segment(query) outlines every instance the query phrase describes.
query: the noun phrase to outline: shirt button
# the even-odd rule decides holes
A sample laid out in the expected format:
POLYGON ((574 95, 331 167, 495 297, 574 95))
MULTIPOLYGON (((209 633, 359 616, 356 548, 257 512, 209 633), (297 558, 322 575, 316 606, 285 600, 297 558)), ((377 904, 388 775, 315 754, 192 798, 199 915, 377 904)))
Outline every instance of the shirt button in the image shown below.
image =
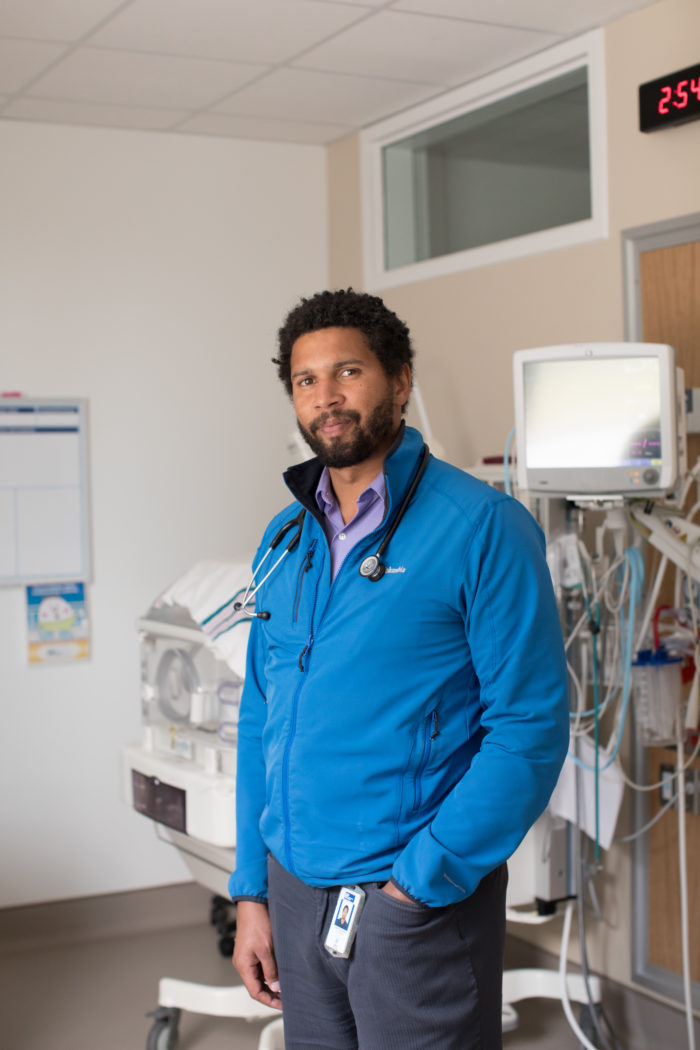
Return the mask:
POLYGON ((338 537, 340 540, 344 540, 348 537, 347 536, 345 532, 340 532, 342 533, 339 533, 338 537))

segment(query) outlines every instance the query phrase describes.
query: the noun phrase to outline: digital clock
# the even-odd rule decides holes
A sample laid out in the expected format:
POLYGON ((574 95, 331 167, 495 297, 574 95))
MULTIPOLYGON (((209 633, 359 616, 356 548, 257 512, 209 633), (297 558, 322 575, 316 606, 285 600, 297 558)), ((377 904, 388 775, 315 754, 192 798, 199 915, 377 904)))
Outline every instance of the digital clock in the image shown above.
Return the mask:
POLYGON ((693 66, 646 83, 639 87, 639 109, 640 131, 649 132, 668 126, 673 126, 700 118, 700 63, 693 66))

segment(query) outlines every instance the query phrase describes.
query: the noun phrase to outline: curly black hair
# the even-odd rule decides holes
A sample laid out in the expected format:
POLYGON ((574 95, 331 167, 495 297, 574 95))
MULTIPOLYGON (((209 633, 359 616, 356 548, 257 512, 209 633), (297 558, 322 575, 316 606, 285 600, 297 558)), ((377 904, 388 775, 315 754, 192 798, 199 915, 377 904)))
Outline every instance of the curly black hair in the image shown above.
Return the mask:
POLYGON ((378 296, 348 290, 324 291, 303 299, 290 311, 278 333, 279 356, 271 360, 277 365, 279 377, 291 397, 292 392, 291 371, 291 353, 295 341, 306 333, 330 327, 351 327, 362 332, 369 347, 376 356, 388 377, 397 376, 406 362, 412 369, 413 351, 408 327, 378 296))

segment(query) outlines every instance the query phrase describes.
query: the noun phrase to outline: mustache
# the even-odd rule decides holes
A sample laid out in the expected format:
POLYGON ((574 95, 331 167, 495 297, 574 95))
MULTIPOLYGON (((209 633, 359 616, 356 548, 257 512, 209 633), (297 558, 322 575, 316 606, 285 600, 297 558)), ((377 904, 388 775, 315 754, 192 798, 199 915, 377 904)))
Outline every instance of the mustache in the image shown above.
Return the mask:
POLYGON ((360 414, 353 410, 347 410, 345 411, 325 412, 318 416, 309 426, 309 430, 311 434, 316 434, 317 431, 328 422, 349 422, 360 423, 360 414))

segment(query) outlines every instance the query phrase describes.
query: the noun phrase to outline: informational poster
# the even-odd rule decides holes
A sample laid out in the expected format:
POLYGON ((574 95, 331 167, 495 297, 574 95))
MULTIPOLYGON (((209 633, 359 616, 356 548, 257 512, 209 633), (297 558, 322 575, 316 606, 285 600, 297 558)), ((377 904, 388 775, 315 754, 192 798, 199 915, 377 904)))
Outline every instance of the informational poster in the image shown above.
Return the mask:
POLYGON ((87 403, 81 400, 0 398, 0 587, 54 581, 90 580, 91 576, 88 500, 87 403))
POLYGON ((89 629, 84 582, 29 585, 26 589, 27 601, 28 659, 30 665, 64 663, 88 659, 90 654, 89 629))

